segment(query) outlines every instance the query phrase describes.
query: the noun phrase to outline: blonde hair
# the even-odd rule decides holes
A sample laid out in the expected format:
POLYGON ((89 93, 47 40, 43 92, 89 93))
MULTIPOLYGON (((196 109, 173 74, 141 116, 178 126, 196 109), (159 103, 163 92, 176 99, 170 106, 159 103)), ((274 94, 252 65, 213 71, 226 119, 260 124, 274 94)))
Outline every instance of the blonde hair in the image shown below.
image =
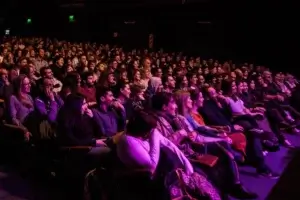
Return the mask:
POLYGON ((186 103, 188 98, 190 97, 190 93, 186 91, 180 90, 176 92, 175 91, 174 98, 175 99, 178 109, 178 114, 183 115, 181 116, 186 116, 189 112, 189 108, 186 107, 186 103))

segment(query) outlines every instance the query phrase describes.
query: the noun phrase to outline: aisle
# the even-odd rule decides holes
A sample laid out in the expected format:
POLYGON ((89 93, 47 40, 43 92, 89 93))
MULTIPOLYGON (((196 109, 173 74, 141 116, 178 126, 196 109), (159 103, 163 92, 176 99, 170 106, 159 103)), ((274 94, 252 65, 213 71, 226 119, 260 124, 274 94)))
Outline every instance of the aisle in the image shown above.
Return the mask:
MULTIPOLYGON (((241 179, 244 185, 250 190, 258 194, 259 198, 256 200, 265 200, 268 195, 272 189, 279 179, 273 180, 275 179, 270 179, 256 176, 255 171, 256 170, 250 167, 240 167, 241 179)), ((281 175, 286 167, 293 157, 293 154, 291 150, 282 147, 278 152, 273 153, 269 153, 266 157, 266 161, 268 165, 275 172, 281 175)), ((300 136, 298 135, 287 135, 288 139, 290 139, 295 146, 300 147, 300 136)))
MULTIPOLYGON (((5 170, 0 168, 0 200, 61 200, 66 199, 58 190, 51 188, 47 187, 42 183, 37 184, 33 184, 29 181, 12 172, 3 172, 7 170, 5 170)), ((267 196, 278 180, 269 179, 256 176, 254 168, 248 167, 240 167, 241 179, 245 186, 250 190, 257 193, 260 197, 256 200, 265 200, 267 196)), ((289 162, 293 156, 287 148, 281 148, 281 150, 275 153, 269 153, 266 157, 266 161, 270 168, 281 175, 282 173, 289 162)), ((296 146, 300 146, 300 136, 288 135, 288 137, 296 146)))

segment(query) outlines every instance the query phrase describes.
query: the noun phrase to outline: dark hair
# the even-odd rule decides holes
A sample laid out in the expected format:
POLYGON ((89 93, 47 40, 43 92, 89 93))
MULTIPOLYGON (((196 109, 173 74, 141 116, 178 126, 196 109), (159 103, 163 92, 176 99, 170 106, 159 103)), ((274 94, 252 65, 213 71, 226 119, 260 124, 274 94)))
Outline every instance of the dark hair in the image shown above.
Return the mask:
POLYGON ((171 93, 163 92, 159 92, 155 94, 152 98, 152 105, 153 109, 158 110, 162 110, 164 105, 168 105, 171 100, 173 99, 173 94, 171 93))
POLYGON ((139 110, 135 112, 129 120, 129 121, 127 125, 127 131, 129 135, 136 136, 144 137, 147 136, 152 129, 156 128, 157 124, 157 120, 153 115, 141 110, 139 110))
POLYGON ((27 76, 30 74, 30 70, 31 66, 29 65, 26 66, 21 68, 20 70, 20 74, 23 74, 27 76))
POLYGON ((69 73, 71 74, 69 74, 64 78, 63 83, 63 87, 64 89, 69 88, 71 90, 71 94, 72 93, 76 92, 78 83, 77 76, 77 74, 69 73))
POLYGON ((166 83, 167 81, 168 83, 168 78, 172 76, 170 75, 164 75, 162 78, 162 83, 165 87, 166 83))
POLYGON ((45 74, 46 70, 52 69, 49 67, 43 67, 40 69, 40 73, 42 77, 45 76, 46 72, 45 74))
POLYGON ((232 89, 232 82, 234 81, 227 80, 223 80, 222 82, 221 89, 223 92, 223 94, 227 95, 231 95, 232 89))
POLYGON ((101 103, 100 98, 106 96, 104 95, 108 95, 106 94, 112 90, 108 87, 97 87, 96 92, 96 100, 99 106, 101 103))
POLYGON ((194 102, 198 100, 199 99, 200 91, 198 90, 191 90, 190 93, 191 100, 194 102))
POLYGON ((83 74, 83 78, 82 76, 83 80, 87 81, 85 80, 87 80, 89 76, 94 76, 94 73, 92 72, 86 72, 83 74))
POLYGON ((84 96, 83 96, 79 94, 72 94, 70 95, 66 98, 64 106, 66 110, 68 113, 72 113, 73 114, 69 116, 71 116, 75 114, 80 114, 82 105, 83 105, 84 99, 85 99, 84 96))
POLYGON ((134 84, 131 86, 131 91, 132 97, 134 97, 138 94, 142 92, 144 89, 144 87, 142 85, 134 84))
POLYGON ((123 80, 119 80, 116 87, 117 89, 117 93, 116 91, 117 94, 115 95, 119 95, 120 93, 121 88, 122 90, 128 85, 130 84, 128 83, 127 82, 123 80))

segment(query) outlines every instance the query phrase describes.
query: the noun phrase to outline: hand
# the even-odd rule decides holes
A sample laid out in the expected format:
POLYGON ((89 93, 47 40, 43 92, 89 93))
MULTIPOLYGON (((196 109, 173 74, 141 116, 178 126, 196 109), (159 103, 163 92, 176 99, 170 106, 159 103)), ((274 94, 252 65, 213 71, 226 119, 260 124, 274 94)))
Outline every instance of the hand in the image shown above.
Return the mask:
POLYGON ((280 95, 277 95, 277 99, 280 101, 284 101, 284 97, 280 95))
POLYGON ((46 89, 45 93, 46 91, 46 96, 49 97, 50 100, 53 101, 55 100, 55 96, 53 92, 54 91, 49 90, 51 89, 46 89))
POLYGON ((12 121, 13 124, 17 126, 20 126, 21 124, 19 120, 15 118, 13 118, 12 121))
POLYGON ((224 139, 228 144, 232 144, 232 142, 231 138, 227 137, 224 138, 224 139))
POLYGON ((102 146, 107 146, 107 145, 104 141, 106 140, 104 139, 97 139, 96 141, 96 145, 97 147, 102 146))
POLYGON ((137 97, 141 100, 144 101, 145 99, 143 94, 141 94, 137 97))
POLYGON ((197 137, 197 133, 193 131, 194 132, 190 132, 188 135, 188 136, 191 141, 195 141, 197 137))
POLYGON ((7 86, 11 85, 10 84, 9 80, 7 79, 6 78, 4 84, 7 86))
POLYGON ((123 105, 118 101, 114 101, 116 102, 112 102, 114 103, 112 104, 115 108, 123 110, 125 110, 123 105))
POLYGON ((240 131, 244 131, 244 128, 239 125, 234 125, 234 129, 240 131))
POLYGON ((208 127, 208 130, 215 132, 220 132, 218 129, 214 128, 208 127))
POLYGON ((24 135, 24 137, 25 141, 29 141, 31 136, 33 135, 31 133, 27 131, 24 135))
POLYGON ((90 117, 92 118, 93 116, 93 112, 91 111, 92 110, 87 108, 85 111, 85 114, 90 117))
POLYGON ((216 134, 220 137, 228 137, 226 133, 224 132, 222 133, 216 134))
POLYGON ((257 110, 261 112, 265 112, 267 110, 265 108, 261 107, 257 107, 257 110))

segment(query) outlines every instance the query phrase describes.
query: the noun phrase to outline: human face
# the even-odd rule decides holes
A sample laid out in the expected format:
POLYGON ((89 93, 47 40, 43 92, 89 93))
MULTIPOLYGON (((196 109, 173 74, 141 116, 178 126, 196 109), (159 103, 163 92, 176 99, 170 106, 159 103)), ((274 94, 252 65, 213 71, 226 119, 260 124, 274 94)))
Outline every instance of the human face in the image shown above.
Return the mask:
POLYGON ((134 61, 133 65, 134 69, 138 69, 139 67, 139 63, 136 61, 134 61))
POLYGON ((134 79, 138 81, 141 79, 141 76, 139 71, 137 71, 134 76, 134 79))
POLYGON ((196 105, 198 108, 203 107, 204 97, 203 99, 203 95, 200 91, 198 99, 196 103, 196 105))
POLYGON ((27 65, 27 60, 26 59, 22 59, 20 63, 21 66, 23 66, 27 65))
POLYGON ((87 79, 87 84, 91 86, 94 85, 94 76, 88 76, 87 79))
POLYGON ((5 82, 9 81, 8 80, 8 72, 6 70, 2 72, 4 73, 1 74, 1 80, 3 80, 5 82))
POLYGON ((176 115, 177 110, 177 106, 174 99, 172 97, 170 101, 166 106, 164 106, 163 110, 172 115, 176 115))
POLYGON ((242 81, 241 83, 239 83, 237 88, 238 92, 242 93, 244 90, 244 85, 242 81))
POLYGON ((236 76, 235 72, 231 72, 230 77, 232 81, 235 81, 236 80, 236 76))
MULTIPOLYGON (((237 91, 237 87, 235 82, 232 82, 231 88, 232 92, 232 94, 235 94, 237 91)), ((243 89, 243 86, 242 87, 243 89)))
POLYGON ((42 49, 40 49, 39 51, 39 55, 42 59, 45 55, 45 51, 42 49))
POLYGON ((122 71, 121 78, 121 79, 126 80, 127 80, 128 76, 127 78, 127 72, 125 70, 123 73, 122 71))
POLYGON ((102 103, 106 104, 107 105, 111 105, 113 101, 114 97, 112 92, 110 91, 108 91, 107 94, 102 97, 101 98, 102 103))
POLYGON ((85 55, 81 56, 81 63, 86 63, 87 59, 85 55))
POLYGON ((157 71, 156 76, 160 78, 162 77, 162 73, 163 74, 161 69, 157 69, 157 71))
POLYGON ((186 62, 185 61, 181 61, 180 64, 181 67, 184 68, 186 67, 186 62))
POLYGON ((190 81, 192 85, 196 85, 198 80, 197 76, 195 75, 192 76, 190 81))
POLYGON ((205 82, 205 78, 201 75, 200 75, 198 80, 199 80, 200 85, 201 84, 204 84, 205 82))
POLYGON ((183 87, 187 87, 188 85, 188 81, 186 76, 184 76, 182 81, 182 85, 183 87))
POLYGON ((244 82, 243 85, 243 92, 248 92, 248 83, 244 82))
POLYGON ((21 92, 26 93, 28 93, 26 94, 30 93, 31 86, 30 81, 27 77, 25 78, 24 79, 21 84, 21 92))
POLYGON ((67 66, 67 71, 68 73, 73 71, 73 67, 70 65, 67 66))
POLYGON ((34 72, 35 72, 33 67, 29 67, 29 78, 33 78, 34 74, 34 72))
POLYGON ((113 74, 110 74, 108 77, 108 83, 113 84, 115 83, 115 78, 113 74))
POLYGON ((210 98, 215 99, 217 97, 217 93, 215 89, 211 87, 209 88, 208 89, 208 93, 210 97, 210 98))
POLYGON ((52 91, 53 90, 53 86, 54 86, 52 81, 49 79, 45 79, 43 84, 43 88, 45 92, 48 90, 52 91))
POLYGON ((148 59, 146 59, 144 63, 144 66, 146 69, 151 67, 151 61, 148 59))
POLYGON ((175 88, 176 82, 172 76, 169 76, 168 79, 168 84, 167 84, 169 88, 175 88))
POLYGON ((113 69, 117 69, 118 65, 118 62, 117 61, 113 61, 112 66, 113 69))
POLYGON ((253 79, 250 83, 250 87, 251 89, 255 89, 255 83, 253 79))
POLYGON ((53 73, 51 69, 47 69, 46 71, 45 69, 45 77, 49 78, 53 78, 53 73))
POLYGON ((150 70, 146 70, 145 73, 145 77, 148 79, 150 79, 152 75, 151 74, 150 70))
POLYGON ((57 61, 57 65, 60 67, 62 67, 64 64, 64 60, 65 59, 61 58, 57 61))
POLYGON ((190 96, 188 96, 185 103, 186 103, 186 107, 189 109, 192 109, 193 105, 193 101, 191 100, 190 96))
POLYGON ((87 111, 88 107, 88 105, 85 99, 84 98, 83 103, 81 107, 81 114, 83 114, 87 111))
POLYGON ((125 89, 121 89, 121 91, 122 95, 126 97, 126 98, 130 98, 131 90, 130 91, 130 87, 127 83, 124 88, 125 89))

